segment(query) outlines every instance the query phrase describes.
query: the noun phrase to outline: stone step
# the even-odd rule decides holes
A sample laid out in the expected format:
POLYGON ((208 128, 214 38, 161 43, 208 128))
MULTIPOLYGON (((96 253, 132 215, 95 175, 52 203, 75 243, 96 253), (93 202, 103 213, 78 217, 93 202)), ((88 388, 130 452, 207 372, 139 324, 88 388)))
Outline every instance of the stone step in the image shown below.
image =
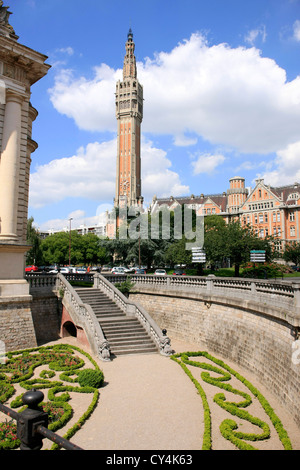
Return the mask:
POLYGON ((91 306, 95 313, 99 313, 112 312, 121 313, 122 315, 126 315, 125 314, 122 310, 118 308, 113 306, 111 307, 110 308, 108 304, 108 306, 104 308, 94 307, 90 304, 89 305, 91 306))
POLYGON ((126 315, 112 299, 97 289, 93 288, 75 288, 83 303, 89 304, 95 315, 110 346, 111 353, 115 355, 136 354, 157 352, 157 348, 154 342, 137 318, 133 317, 127 317, 126 315))
POLYGON ((100 321, 100 325, 105 335, 107 335, 113 333, 121 333, 125 334, 128 332, 138 331, 139 332, 145 332, 145 334, 146 334, 145 330, 141 327, 137 326, 133 328, 132 326, 118 326, 107 328, 102 326, 100 321))
POLYGON ((113 350, 111 350, 112 354, 116 355, 116 356, 120 355, 131 354, 152 353, 157 353, 157 347, 153 346, 146 347, 142 345, 140 347, 138 346, 133 347, 131 346, 125 347, 119 346, 121 347, 116 347, 115 346, 113 350))
POLYGON ((110 342, 110 346, 113 348, 120 346, 134 345, 139 346, 137 345, 153 346, 153 344, 150 338, 140 337, 142 338, 126 338, 111 340, 110 342))

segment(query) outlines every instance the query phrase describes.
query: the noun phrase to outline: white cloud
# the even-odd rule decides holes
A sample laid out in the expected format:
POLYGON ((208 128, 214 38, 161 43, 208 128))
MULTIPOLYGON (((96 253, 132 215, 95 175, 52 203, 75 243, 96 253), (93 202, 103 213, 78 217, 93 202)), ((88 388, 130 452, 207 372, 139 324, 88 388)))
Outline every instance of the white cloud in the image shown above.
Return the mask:
POLYGON ((72 47, 68 46, 68 47, 57 49, 57 52, 59 52, 63 54, 66 54, 70 56, 74 55, 74 49, 72 47))
POLYGON ((293 32, 294 32, 293 36, 296 41, 300 41, 300 20, 296 20, 294 23, 293 28, 293 32))
MULTIPOLYGON (((113 201, 115 194, 117 141, 113 140, 101 143, 96 142, 88 144, 86 148, 80 148, 75 155, 67 158, 55 159, 47 164, 40 166, 31 174, 30 187, 30 205, 34 208, 40 208, 52 203, 61 201, 68 197, 84 198, 99 201, 113 201)), ((164 196, 172 193, 178 195, 186 194, 189 190, 188 186, 181 184, 179 175, 171 169, 171 163, 168 159, 166 152, 153 146, 152 142, 143 140, 141 149, 142 159, 142 191, 145 201, 150 201, 154 194, 164 196)))
POLYGON ((259 28, 249 31, 247 35, 245 37, 245 41, 249 44, 253 46, 256 40, 257 40, 260 36, 263 43, 266 41, 267 34, 266 33, 266 29, 265 25, 261 25, 259 28))
POLYGON ((274 169, 267 172, 261 175, 265 180, 266 183, 275 186, 281 186, 285 184, 291 184, 291 182, 300 182, 300 140, 298 142, 291 144, 284 149, 277 152, 277 156, 274 162, 274 169))
POLYGON ((87 216, 85 211, 79 209, 72 212, 68 214, 66 218, 62 218, 52 219, 42 223, 38 227, 35 223, 36 227, 42 232, 45 231, 69 231, 70 227, 70 218, 72 218, 71 225, 71 229, 79 229, 84 227, 101 226, 105 225, 107 220, 107 211, 111 211, 113 208, 113 204, 100 204, 98 207, 94 216, 87 216))
POLYGON ((83 77, 75 78, 73 70, 67 69, 61 70, 55 78, 55 84, 53 88, 49 90, 51 100, 57 111, 75 120, 76 124, 80 129, 94 131, 116 131, 116 122, 114 114, 114 95, 116 82, 120 77, 120 71, 115 71, 103 63, 101 66, 94 68, 94 77, 91 81, 83 77))
MULTIPOLYGON (((199 136, 213 144, 223 144, 243 152, 272 153, 298 140, 300 124, 300 77, 288 83, 285 70, 279 67, 274 60, 262 57, 260 51, 255 48, 232 48, 225 44, 209 46, 204 37, 199 34, 193 34, 190 39, 178 44, 170 53, 160 52, 152 59, 147 58, 143 63, 138 63, 138 77, 144 88, 144 111, 143 132, 173 135, 177 144, 193 144, 195 140, 189 142, 185 140, 185 134, 199 136)), ((121 70, 114 70, 103 64, 94 69, 94 79, 76 78, 73 73, 67 70, 58 75, 54 86, 50 92, 52 103, 58 111, 74 119, 79 128, 95 131, 116 130, 116 122, 114 114, 114 99, 115 83, 121 76, 121 70)))
POLYGON ((88 144, 86 148, 80 148, 75 156, 59 159, 55 159, 44 165, 36 167, 36 171, 31 174, 30 183, 30 205, 35 208, 39 208, 52 203, 58 202, 68 197, 81 197, 94 200, 105 200, 113 198, 115 187, 115 168, 116 140, 102 143, 97 142, 88 144))
POLYGON ((224 155, 218 154, 213 155, 207 154, 203 154, 198 157, 196 161, 192 162, 193 172, 195 175, 202 174, 210 174, 214 172, 218 166, 224 163, 225 159, 224 155))

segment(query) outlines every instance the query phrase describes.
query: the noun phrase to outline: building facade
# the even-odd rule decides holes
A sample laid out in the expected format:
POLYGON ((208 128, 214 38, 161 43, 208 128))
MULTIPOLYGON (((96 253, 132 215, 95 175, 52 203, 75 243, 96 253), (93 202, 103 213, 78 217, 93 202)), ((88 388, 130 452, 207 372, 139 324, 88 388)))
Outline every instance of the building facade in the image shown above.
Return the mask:
POLYGON ((203 216, 216 214, 222 216, 227 223, 231 220, 236 219, 240 220, 241 225, 245 225, 249 224, 254 230, 258 236, 264 238, 270 234, 277 239, 279 248, 284 248, 285 242, 300 241, 300 184, 296 183, 280 187, 274 187, 265 184, 264 179, 257 179, 255 187, 253 189, 245 187, 245 178, 237 176, 229 180, 230 186, 225 193, 218 194, 182 197, 174 197, 159 199, 154 196, 149 212, 154 213, 164 206, 173 211, 177 205, 185 205, 195 209, 196 213, 203 216))
POLYGON ((116 194, 114 204, 118 206, 125 204, 128 206, 141 206, 143 202, 141 194, 141 125, 143 117, 143 88, 137 78, 137 71, 135 53, 135 46, 131 29, 128 34, 126 45, 126 54, 124 59, 123 72, 123 80, 116 83, 116 116, 118 125, 117 146, 116 194))
POLYGON ((0 295, 22 294, 28 289, 24 280, 24 255, 29 248, 26 242, 26 236, 28 212, 29 178, 32 152, 36 150, 37 144, 32 138, 32 124, 38 114, 31 104, 31 86, 47 74, 50 66, 45 63, 47 57, 19 43, 18 38, 9 22, 10 13, 0 0, 0 158, 0 295))

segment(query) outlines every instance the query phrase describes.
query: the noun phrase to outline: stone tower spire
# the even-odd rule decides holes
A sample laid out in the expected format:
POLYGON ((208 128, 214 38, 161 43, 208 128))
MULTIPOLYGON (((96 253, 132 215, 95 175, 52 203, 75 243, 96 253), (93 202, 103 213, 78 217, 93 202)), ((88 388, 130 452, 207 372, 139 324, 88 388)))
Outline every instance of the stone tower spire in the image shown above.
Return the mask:
POLYGON ((133 41, 133 34, 131 28, 130 28, 129 32, 127 37, 128 37, 126 44, 126 54, 124 59, 123 74, 123 81, 127 79, 127 78, 131 78, 135 79, 137 78, 136 59, 134 53, 135 49, 135 45, 133 41))
POLYGON ((123 72, 123 81, 118 81, 116 85, 116 116, 118 124, 117 153, 116 187, 115 206, 119 206, 121 204, 129 206, 141 206, 143 201, 141 194, 141 125, 143 117, 143 86, 138 82, 137 75, 136 59, 134 53, 135 47, 132 30, 130 29, 127 37, 126 48, 126 54, 124 59, 123 72))

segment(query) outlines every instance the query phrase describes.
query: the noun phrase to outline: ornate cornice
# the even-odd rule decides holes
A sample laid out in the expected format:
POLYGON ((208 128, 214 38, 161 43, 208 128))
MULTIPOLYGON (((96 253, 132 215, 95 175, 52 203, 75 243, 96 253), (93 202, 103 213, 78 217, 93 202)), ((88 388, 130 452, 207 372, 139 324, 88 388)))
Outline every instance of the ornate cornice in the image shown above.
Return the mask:
POLYGON ((2 69, 2 75, 9 78, 23 83, 27 81, 30 86, 46 75, 51 66, 45 63, 48 57, 11 39, 0 35, 0 60, 3 64, 2 69))

